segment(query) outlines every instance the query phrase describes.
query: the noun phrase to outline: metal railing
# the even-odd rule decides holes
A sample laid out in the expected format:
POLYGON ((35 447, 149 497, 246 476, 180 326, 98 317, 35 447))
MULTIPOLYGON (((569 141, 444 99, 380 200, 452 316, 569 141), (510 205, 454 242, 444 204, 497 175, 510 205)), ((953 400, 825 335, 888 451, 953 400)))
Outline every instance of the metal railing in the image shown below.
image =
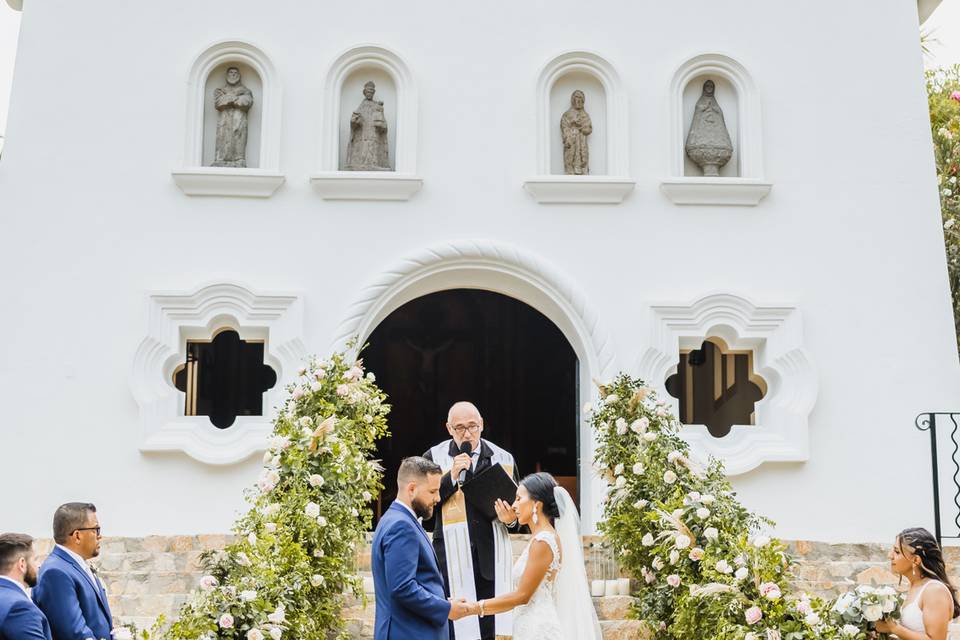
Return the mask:
POLYGON ((918 430, 930 432, 935 532, 938 542, 947 539, 960 540, 960 412, 926 412, 916 416, 915 425, 918 430), (945 472, 942 476, 941 469, 945 472))

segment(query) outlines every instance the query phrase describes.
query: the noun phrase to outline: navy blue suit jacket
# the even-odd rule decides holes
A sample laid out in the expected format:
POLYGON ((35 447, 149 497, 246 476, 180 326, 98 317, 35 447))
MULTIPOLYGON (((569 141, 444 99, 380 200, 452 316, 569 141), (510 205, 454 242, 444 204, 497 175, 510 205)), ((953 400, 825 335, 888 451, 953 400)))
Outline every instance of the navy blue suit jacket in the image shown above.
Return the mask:
POLYGON ((414 516, 401 504, 394 502, 384 514, 377 526, 372 547, 372 566, 375 589, 375 640, 449 640, 448 617, 451 606, 445 596, 444 584, 430 539, 414 516))
POLYGON ((0 640, 51 640, 51 633, 47 619, 22 589, 7 580, 0 580, 0 640))
POLYGON ((93 582, 78 562, 58 547, 54 548, 41 567, 37 585, 33 590, 33 599, 49 620, 53 640, 85 640, 89 638, 110 640, 113 624, 106 593, 100 584, 93 582))

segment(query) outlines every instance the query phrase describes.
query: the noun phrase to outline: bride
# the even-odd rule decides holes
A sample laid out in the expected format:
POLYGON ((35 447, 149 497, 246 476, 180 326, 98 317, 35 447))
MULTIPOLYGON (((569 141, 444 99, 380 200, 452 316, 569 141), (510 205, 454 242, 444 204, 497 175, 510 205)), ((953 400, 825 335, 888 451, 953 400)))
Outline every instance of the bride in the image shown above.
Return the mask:
POLYGON ((513 567, 513 592, 470 604, 473 614, 482 617, 515 609, 513 617, 513 640, 601 640, 602 634, 589 592, 584 565, 578 513, 571 497, 549 473, 534 473, 521 481, 512 507, 501 500, 496 505, 498 515, 505 519, 511 508, 520 524, 528 526, 532 533, 530 542, 513 567))

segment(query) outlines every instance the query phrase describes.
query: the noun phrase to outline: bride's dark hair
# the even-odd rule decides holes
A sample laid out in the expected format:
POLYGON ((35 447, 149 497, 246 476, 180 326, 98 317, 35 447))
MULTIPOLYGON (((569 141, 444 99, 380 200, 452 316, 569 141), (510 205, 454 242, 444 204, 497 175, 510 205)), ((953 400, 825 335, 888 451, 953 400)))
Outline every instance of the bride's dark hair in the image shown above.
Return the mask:
POLYGON ((897 541, 903 554, 903 545, 908 545, 921 560, 920 569, 925 576, 942 582, 950 591, 953 601, 953 618, 960 616, 960 604, 957 599, 957 590, 948 577, 941 548, 936 539, 929 531, 923 528, 908 528, 898 534, 897 541))
POLYGON ((522 479, 520 484, 524 486, 533 500, 542 502, 543 506, 542 513, 547 516, 552 524, 559 515, 559 509, 553 489, 559 485, 551 474, 544 472, 540 472, 531 474, 522 479))

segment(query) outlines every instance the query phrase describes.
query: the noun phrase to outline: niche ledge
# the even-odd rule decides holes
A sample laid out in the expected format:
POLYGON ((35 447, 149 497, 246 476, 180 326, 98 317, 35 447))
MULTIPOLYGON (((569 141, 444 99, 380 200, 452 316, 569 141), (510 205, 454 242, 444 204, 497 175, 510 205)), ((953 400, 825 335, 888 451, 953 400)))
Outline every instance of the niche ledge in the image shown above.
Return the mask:
POLYGON ((400 174, 389 172, 352 172, 335 171, 316 173, 309 179, 313 188, 324 200, 384 200, 407 201, 422 188, 423 182, 422 178, 411 174, 400 174))
POLYGON ((264 198, 271 197, 285 181, 285 176, 277 171, 254 169, 207 167, 178 169, 171 172, 173 180, 187 196, 226 196, 264 198))
POLYGON ((679 205, 756 206, 765 198, 772 188, 772 183, 750 178, 741 178, 677 177, 663 180, 660 186, 661 190, 672 203, 679 205))
POLYGON ((523 183, 524 189, 533 196, 536 201, 543 204, 569 203, 580 204, 620 204, 635 187, 635 182, 625 177, 597 176, 569 176, 552 175, 548 176, 534 176, 523 183))

